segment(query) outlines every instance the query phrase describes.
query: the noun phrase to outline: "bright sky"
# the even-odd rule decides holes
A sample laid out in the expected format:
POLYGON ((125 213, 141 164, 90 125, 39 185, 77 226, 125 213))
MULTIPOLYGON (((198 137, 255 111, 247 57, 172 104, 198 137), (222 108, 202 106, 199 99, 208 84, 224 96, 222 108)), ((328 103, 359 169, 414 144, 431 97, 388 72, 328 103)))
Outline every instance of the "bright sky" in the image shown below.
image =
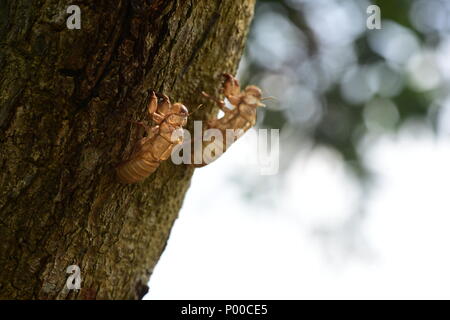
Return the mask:
MULTIPOLYGON (((323 148, 291 160, 291 166, 285 177, 261 177, 252 165, 241 162, 254 152, 254 142, 245 135, 217 162, 196 171, 179 217, 173 229, 166 249, 151 278, 148 299, 225 299, 404 298, 450 298, 450 146, 450 97, 436 103, 447 105, 440 117, 441 137, 437 138, 418 128, 405 129, 396 137, 387 137, 370 144, 363 153, 377 177, 370 194, 364 196, 365 203, 359 202, 362 194, 336 154, 323 148), (258 181, 253 189, 262 196, 252 203, 244 197, 247 181, 258 181), (365 207, 363 215, 358 210, 365 207)), ((382 30, 369 36, 370 47, 390 62, 405 63, 411 83, 417 90, 431 90, 450 77, 450 39, 444 37, 435 52, 420 47, 418 40, 412 32, 391 21, 384 21, 382 30)), ((357 11, 370 2, 315 1, 308 1, 308 21, 321 40, 332 48, 329 62, 341 62, 344 70, 356 60, 347 49, 343 52, 338 45, 350 42, 364 30, 366 11, 357 11), (340 32, 335 32, 337 24, 340 32)), ((257 29, 255 41, 266 50, 250 51, 250 56, 267 65, 284 59, 290 62, 292 50, 299 56, 298 32, 269 7, 252 26, 257 29)), ((285 94, 286 84, 282 78, 267 76, 266 81, 271 95, 293 99, 291 94, 285 94)), ((352 81, 347 91, 344 80, 343 93, 355 94, 354 88, 358 88, 352 81)), ((425 20, 427 26, 436 24, 439 19, 425 20)), ((395 92, 380 92, 381 96, 391 97, 395 92)), ((412 14, 427 12, 417 7, 412 14)), ((303 105, 314 105, 314 99, 310 99, 303 105)), ((277 74, 289 74, 288 69, 277 74)), ((289 78, 286 83, 297 83, 289 78)), ((390 84, 385 87, 390 90, 394 87, 390 84)), ((294 93, 302 92, 296 86, 294 93)), ((367 120, 368 129, 374 129, 367 120)))
POLYGON ((172 231, 168 245, 151 278, 150 292, 145 299, 242 299, 387 298, 450 298, 450 231, 450 147, 450 138, 435 139, 426 133, 411 134, 405 131, 396 138, 385 138, 371 147, 367 152, 370 165, 378 173, 375 187, 367 201, 366 217, 356 222, 356 228, 341 228, 343 237, 330 232, 326 238, 317 236, 316 230, 331 230, 345 224, 353 213, 358 196, 358 190, 334 154, 327 150, 319 150, 311 155, 297 158, 284 182, 276 182, 274 177, 262 181, 277 186, 276 201, 271 204, 256 204, 243 199, 241 186, 230 178, 236 171, 245 176, 245 168, 239 160, 250 142, 243 137, 221 159, 207 167, 197 170, 179 217, 172 231), (355 254, 348 253, 349 247, 355 254))

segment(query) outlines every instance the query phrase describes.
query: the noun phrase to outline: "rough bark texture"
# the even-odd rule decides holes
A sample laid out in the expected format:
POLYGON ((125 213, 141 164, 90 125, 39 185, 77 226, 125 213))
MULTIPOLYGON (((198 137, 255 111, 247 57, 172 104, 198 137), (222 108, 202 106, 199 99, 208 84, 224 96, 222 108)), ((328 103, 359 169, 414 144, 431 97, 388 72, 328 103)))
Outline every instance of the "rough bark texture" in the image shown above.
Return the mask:
MULTIPOLYGON (((235 72, 243 47, 255 0, 146 1, 142 0, 94 1, 38 0, 1 0, 0 5, 0 294, 0 299, 136 299, 144 294, 149 277, 165 246, 171 228, 180 208, 192 174, 192 169, 166 162, 142 184, 122 185, 117 182, 114 168, 131 149, 139 130, 122 119, 144 120, 150 90, 162 92, 192 108, 203 102, 199 91, 218 92, 221 72, 235 72), (81 291, 67 290, 66 285, 66 267, 73 264, 81 266, 81 291), (73 3, 81 8, 81 30, 66 29, 67 7, 73 3)), ((204 118, 211 110, 207 108, 195 116, 204 118)))

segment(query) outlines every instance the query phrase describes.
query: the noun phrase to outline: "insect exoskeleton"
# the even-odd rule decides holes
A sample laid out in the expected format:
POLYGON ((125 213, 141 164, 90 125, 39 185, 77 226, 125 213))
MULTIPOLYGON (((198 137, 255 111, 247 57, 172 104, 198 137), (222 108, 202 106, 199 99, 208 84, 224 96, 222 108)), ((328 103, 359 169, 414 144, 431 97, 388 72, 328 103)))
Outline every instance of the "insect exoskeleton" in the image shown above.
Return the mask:
POLYGON ((187 122, 188 114, 188 110, 183 104, 179 103, 171 104, 170 99, 165 95, 163 95, 163 100, 160 104, 156 95, 153 91, 148 107, 148 111, 155 125, 150 127, 141 123, 137 123, 145 128, 146 132, 146 136, 139 140, 136 144, 130 156, 117 167, 117 176, 122 183, 134 183, 142 181, 154 172, 158 167, 161 161, 167 160, 170 156, 174 147, 183 142, 183 135, 179 134, 177 139, 173 141, 174 132, 178 130, 182 131, 187 122))
POLYGON ((214 101, 224 113, 223 117, 219 118, 215 118, 208 121, 205 130, 210 129, 219 129, 223 138, 219 143, 215 140, 203 141, 201 151, 192 147, 192 159, 202 159, 202 162, 198 164, 194 163, 192 165, 196 167, 202 167, 214 161, 222 155, 231 145, 235 140, 244 134, 245 132, 256 124, 256 108, 266 106, 260 101, 264 100, 261 89, 253 85, 248 86, 241 92, 239 81, 229 73, 222 74, 225 79, 223 86, 223 93, 232 106, 232 109, 228 108, 223 100, 217 99, 203 92, 204 96, 214 101), (221 152, 214 151, 209 154, 202 154, 195 157, 195 153, 202 152, 207 149, 212 150, 220 150, 221 152), (233 133, 234 140, 228 141, 229 134, 226 132, 231 130, 233 133))

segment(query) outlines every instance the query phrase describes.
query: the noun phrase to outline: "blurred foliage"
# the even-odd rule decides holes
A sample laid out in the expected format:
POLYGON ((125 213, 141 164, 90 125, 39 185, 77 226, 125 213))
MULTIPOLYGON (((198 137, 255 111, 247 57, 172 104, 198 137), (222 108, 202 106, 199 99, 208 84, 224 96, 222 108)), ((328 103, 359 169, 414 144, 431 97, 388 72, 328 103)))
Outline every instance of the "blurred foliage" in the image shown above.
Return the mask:
MULTIPOLYGON (((268 102, 268 107, 262 110, 259 116, 259 127, 282 129, 282 157, 291 157, 302 150, 302 143, 329 147, 338 152, 361 181, 365 182, 370 175, 363 160, 364 146, 383 134, 394 133, 406 123, 412 120, 430 128, 436 129, 442 103, 448 86, 449 68, 442 57, 448 57, 450 45, 450 17, 444 13, 450 11, 450 1, 434 0, 389 0, 377 1, 355 0, 259 0, 246 51, 240 70, 243 84, 253 83, 261 86, 266 96, 275 96, 277 100, 268 102), (381 8, 382 26, 381 30, 370 30, 366 27, 367 7, 375 3, 381 8)), ((281 159, 282 170, 289 165, 291 159, 281 159)))

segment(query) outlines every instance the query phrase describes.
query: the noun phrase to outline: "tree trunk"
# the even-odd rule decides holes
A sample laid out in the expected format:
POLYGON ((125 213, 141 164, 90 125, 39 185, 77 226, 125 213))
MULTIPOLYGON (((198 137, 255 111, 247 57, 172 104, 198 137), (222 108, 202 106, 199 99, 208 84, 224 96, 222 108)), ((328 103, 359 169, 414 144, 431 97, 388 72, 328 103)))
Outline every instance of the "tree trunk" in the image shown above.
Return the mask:
MULTIPOLYGON (((190 182, 193 170, 183 165, 176 166, 169 160, 161 164, 157 171, 142 183, 126 185, 117 182, 114 168, 132 148, 140 130, 123 119, 141 120, 146 118, 146 108, 151 90, 166 94, 173 100, 183 102, 191 110, 204 101, 199 94, 202 90, 218 94, 221 72, 234 73, 241 55, 255 0, 228 0, 168 1, 121 0, 115 1, 8 0, 0 2, 0 250, 0 299, 138 299, 146 292, 148 279, 164 248, 190 182), (81 29, 69 30, 66 25, 67 7, 73 4, 81 7, 81 29), (78 265, 81 270, 81 290, 69 290, 66 285, 68 265, 78 265)), ((196 118, 205 118, 212 110, 207 108, 196 114, 196 118)))

